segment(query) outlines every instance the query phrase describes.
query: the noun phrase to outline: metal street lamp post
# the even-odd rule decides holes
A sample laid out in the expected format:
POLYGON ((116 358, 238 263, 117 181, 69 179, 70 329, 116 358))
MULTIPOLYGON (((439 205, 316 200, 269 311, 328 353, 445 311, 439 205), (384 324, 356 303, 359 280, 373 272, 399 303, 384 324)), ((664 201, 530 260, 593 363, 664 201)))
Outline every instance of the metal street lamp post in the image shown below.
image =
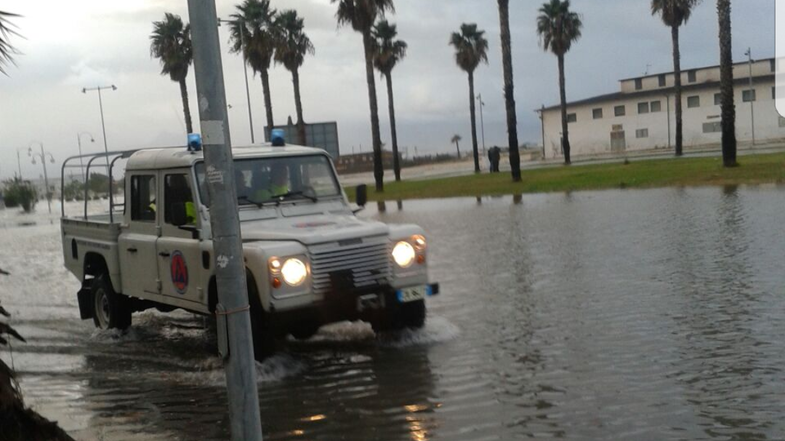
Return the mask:
POLYGON ((100 86, 93 88, 83 88, 82 93, 86 94, 87 91, 97 91, 99 99, 99 106, 101 117, 103 135, 106 157, 107 177, 109 174, 109 164, 108 151, 104 118, 102 103, 102 96, 101 91, 103 90, 110 89, 116 92, 117 88, 114 84, 110 86, 100 86))
POLYGON ((753 60, 751 54, 751 48, 747 48, 749 49, 744 54, 748 56, 749 74, 749 97, 751 117, 751 124, 752 146, 755 146, 755 130, 754 109, 755 95, 753 87, 753 83, 752 66, 753 60))
POLYGON ((483 156, 485 155, 486 149, 484 133, 484 127, 483 108, 485 104, 482 100, 482 95, 478 93, 477 100, 479 101, 479 105, 481 116, 481 130, 482 138, 483 156))
POLYGON ((255 144, 252 112, 251 105, 246 61, 245 57, 244 40, 245 20, 227 20, 218 18, 218 26, 220 27, 221 23, 227 23, 231 24, 238 23, 243 23, 243 28, 240 33, 240 43, 243 61, 243 70, 244 74, 247 99, 250 132, 251 140, 251 144, 255 144))
POLYGON ((92 135, 88 132, 79 132, 77 135, 79 153, 80 157, 80 165, 82 177, 82 181, 86 186, 86 179, 82 155, 81 142, 81 136, 84 135, 89 135, 90 137, 90 142, 94 142, 94 139, 92 135))
POLYGON ((51 153, 45 151, 42 143, 38 141, 33 141, 28 148, 28 156, 32 156, 32 163, 35 164, 36 162, 36 158, 40 158, 43 169, 45 182, 45 194, 48 204, 49 213, 51 214, 51 198, 52 194, 50 190, 47 171, 46 166, 46 159, 48 155, 51 163, 55 163, 55 160, 51 153), (34 153, 32 147, 35 144, 39 144, 41 152, 40 153, 34 153))
POLYGON ((22 150, 24 150, 27 148, 21 147, 16 149, 17 156, 18 168, 19 179, 21 182, 22 178, 21 165, 20 157, 20 153, 18 153, 22 150))

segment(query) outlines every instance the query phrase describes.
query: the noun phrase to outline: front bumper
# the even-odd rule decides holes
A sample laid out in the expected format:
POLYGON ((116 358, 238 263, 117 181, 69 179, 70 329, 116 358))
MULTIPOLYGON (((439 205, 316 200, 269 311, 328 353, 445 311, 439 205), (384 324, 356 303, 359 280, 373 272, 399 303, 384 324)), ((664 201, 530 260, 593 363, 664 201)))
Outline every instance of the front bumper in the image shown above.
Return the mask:
MULTIPOLYGON (((323 301, 304 308, 271 313, 271 319, 275 328, 282 329, 288 328, 304 321, 316 322, 322 325, 346 320, 353 321, 359 320, 372 321, 383 315, 394 313, 404 304, 401 300, 401 292, 403 288, 395 288, 389 285, 383 285, 374 287, 360 289, 354 288, 348 290, 338 288, 332 289, 325 294, 323 301)), ((440 285, 436 283, 425 284, 425 298, 440 294, 440 285)))

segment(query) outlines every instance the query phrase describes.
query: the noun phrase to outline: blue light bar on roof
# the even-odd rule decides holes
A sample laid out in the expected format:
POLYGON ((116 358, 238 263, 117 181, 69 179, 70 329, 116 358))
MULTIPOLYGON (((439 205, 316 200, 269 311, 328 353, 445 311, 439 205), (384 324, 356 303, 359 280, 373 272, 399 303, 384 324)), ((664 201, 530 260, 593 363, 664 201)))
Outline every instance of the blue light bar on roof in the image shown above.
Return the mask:
POLYGON ((271 142, 273 146, 285 146, 285 134, 284 130, 280 129, 273 129, 270 136, 271 142))
POLYGON ((187 151, 191 152, 202 151, 202 139, 200 134, 196 133, 190 133, 187 137, 188 142, 187 147, 187 151))

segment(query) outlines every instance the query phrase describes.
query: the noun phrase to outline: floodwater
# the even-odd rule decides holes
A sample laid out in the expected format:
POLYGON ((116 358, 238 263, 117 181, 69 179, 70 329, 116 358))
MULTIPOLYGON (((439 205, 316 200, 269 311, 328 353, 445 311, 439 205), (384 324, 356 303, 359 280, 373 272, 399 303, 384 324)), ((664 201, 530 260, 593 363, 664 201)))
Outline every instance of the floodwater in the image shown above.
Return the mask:
MULTIPOLYGON (((324 329, 309 342, 286 342, 280 354, 256 367, 265 440, 497 440, 558 438, 572 440, 757 440, 785 438, 785 232, 785 187, 764 186, 591 192, 495 198, 416 201, 372 206, 361 215, 394 223, 417 222, 428 231, 432 280, 441 283, 442 295, 429 300, 428 325, 421 331, 375 336, 364 323, 344 323, 324 329)), ((29 341, 1 354, 18 369, 26 401, 81 440, 225 440, 229 437, 224 379, 211 336, 199 318, 182 312, 167 315, 150 312, 134 315, 134 325, 127 334, 95 331, 91 323, 78 320, 75 279, 63 269, 57 221, 42 215, 24 216, 0 210, 0 266, 13 274, 0 279, 0 300, 14 314, 12 323, 29 341), (19 227, 19 222, 31 219, 38 225, 19 227)))

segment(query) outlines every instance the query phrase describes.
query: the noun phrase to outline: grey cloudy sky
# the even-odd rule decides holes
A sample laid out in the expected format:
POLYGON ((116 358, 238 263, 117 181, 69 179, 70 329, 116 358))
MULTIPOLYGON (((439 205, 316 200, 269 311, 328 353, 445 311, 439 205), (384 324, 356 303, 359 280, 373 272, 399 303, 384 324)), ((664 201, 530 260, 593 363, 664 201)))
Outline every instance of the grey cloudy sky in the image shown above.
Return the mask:
MULTIPOLYGON (((150 22, 161 19, 165 11, 179 14, 187 21, 186 0, 3 0, 0 9, 24 15, 14 21, 25 38, 12 40, 24 54, 16 58, 18 66, 8 68, 9 77, 0 77, 0 177, 10 177, 16 169, 16 150, 39 140, 59 160, 76 153, 76 132, 92 132, 97 143, 82 145, 89 152, 103 149, 97 95, 80 93, 83 87, 114 84, 120 89, 103 94, 109 149, 116 150, 183 143, 185 130, 178 86, 160 74, 159 62, 149 57, 150 22)), ((486 145, 505 145, 506 135, 497 8, 494 0, 396 0, 396 14, 390 17, 409 46, 408 57, 393 71, 400 146, 412 153, 453 151, 449 141, 454 133, 464 137, 462 149, 470 149, 467 76, 456 67, 448 38, 464 22, 475 22, 488 33, 490 62, 476 71, 476 90, 484 97, 486 145)), ((573 0, 573 9, 583 15, 583 37, 567 56, 567 91, 569 101, 618 90, 618 79, 672 69, 670 31, 650 14, 649 0, 573 0)), ((306 121, 338 121, 342 153, 370 149, 370 128, 361 37, 347 28, 337 28, 334 17, 336 7, 327 0, 271 0, 277 9, 298 9, 317 54, 307 59, 300 75, 306 121)), ((519 135, 521 142, 540 140, 540 124, 534 109, 558 102, 556 58, 541 51, 535 31, 535 19, 542 0, 512 0, 510 5, 519 135)), ((734 59, 741 61, 748 46, 758 58, 774 56, 774 0, 737 0, 733 2, 734 59)), ((682 66, 686 68, 718 64, 717 21, 715 1, 704 0, 682 33, 682 66)), ((232 140, 237 145, 250 142, 241 59, 227 51, 228 33, 222 28, 221 37, 232 140)), ((291 76, 280 66, 270 73, 275 122, 283 124, 294 111, 291 76)), ((256 133, 261 133, 265 121, 261 82, 257 76, 250 81, 256 133)), ((389 142, 386 90, 382 81, 377 81, 383 141, 389 142)), ((21 166, 26 177, 37 177, 42 171, 24 155, 21 166)), ((228 17, 238 0, 217 0, 219 16, 228 17)), ((189 88, 193 104, 196 96, 193 74, 189 74, 189 88)), ((199 121, 196 106, 192 105, 193 121, 199 121)))

